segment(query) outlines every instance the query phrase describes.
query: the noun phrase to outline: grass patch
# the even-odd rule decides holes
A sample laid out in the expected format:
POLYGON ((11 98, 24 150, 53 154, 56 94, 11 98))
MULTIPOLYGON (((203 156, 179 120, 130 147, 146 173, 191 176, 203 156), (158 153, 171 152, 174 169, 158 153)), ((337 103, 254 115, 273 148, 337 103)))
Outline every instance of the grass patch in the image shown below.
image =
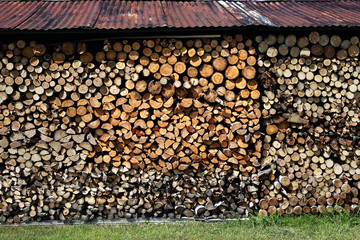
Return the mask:
POLYGON ((153 224, 149 223, 140 224, 118 225, 92 225, 88 224, 80 225, 48 226, 0 226, 0 239, 52 239, 56 240, 77 239, 79 240, 84 239, 88 240, 93 239, 124 239, 128 240, 133 239, 138 239, 142 240, 151 239, 227 239, 263 239, 267 240, 276 239, 339 239, 343 240, 350 239, 360 239, 360 217, 348 214, 327 214, 318 216, 310 215, 304 215, 295 217, 273 216, 265 218, 255 217, 251 217, 249 221, 232 221, 217 223, 194 222, 180 223, 153 224))

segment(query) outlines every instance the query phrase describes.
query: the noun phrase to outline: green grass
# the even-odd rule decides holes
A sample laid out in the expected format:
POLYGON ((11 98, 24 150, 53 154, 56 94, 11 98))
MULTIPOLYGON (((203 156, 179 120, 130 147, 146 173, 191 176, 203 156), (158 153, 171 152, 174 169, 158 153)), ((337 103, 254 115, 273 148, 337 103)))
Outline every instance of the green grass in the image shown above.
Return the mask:
POLYGON ((150 239, 154 239, 158 240, 165 239, 258 239, 284 239, 288 240, 293 239, 360 239, 360 217, 347 214, 339 214, 335 215, 326 215, 318 216, 304 215, 296 217, 285 217, 273 216, 265 218, 255 217, 251 217, 249 221, 232 221, 217 223, 191 222, 183 223, 151 224, 152 223, 121 225, 92 225, 88 224, 80 225, 50 226, 0 226, 0 239, 3 240, 7 239, 11 240, 20 239, 54 239, 58 240, 73 239, 103 239, 107 240, 114 239, 137 239, 141 240, 150 239))

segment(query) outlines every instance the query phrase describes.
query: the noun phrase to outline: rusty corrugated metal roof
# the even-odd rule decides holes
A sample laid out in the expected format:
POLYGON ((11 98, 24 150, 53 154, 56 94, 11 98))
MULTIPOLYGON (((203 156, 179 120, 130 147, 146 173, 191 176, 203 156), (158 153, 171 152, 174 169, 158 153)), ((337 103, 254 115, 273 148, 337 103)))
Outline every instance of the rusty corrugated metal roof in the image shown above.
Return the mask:
POLYGON ((17 27, 17 29, 24 30, 48 30, 63 29, 86 28, 93 28, 95 22, 100 13, 102 1, 49 1, 45 2, 36 2, 43 5, 30 17, 17 27))
POLYGON ((174 27, 178 28, 182 27, 186 28, 201 27, 227 27, 238 26, 238 21, 221 6, 218 2, 214 1, 188 1, 184 2, 178 1, 162 1, 162 5, 164 13, 166 17, 168 27, 174 27))
POLYGON ((161 3, 160 1, 129 1, 109 0, 111 1, 104 2, 98 19, 95 24, 94 28, 101 29, 124 29, 141 28, 145 28, 166 27, 167 25, 164 13, 163 14, 161 3))
POLYGON ((0 2, 0 29, 13 29, 28 19, 29 17, 34 15, 43 4, 42 2, 0 2))
POLYGON ((28 1, 24 2, 14 1, 0 2, 0 30, 49 30, 72 29, 127 29, 150 28, 186 28, 219 27, 266 26, 277 27, 312 27, 335 26, 360 26, 360 0, 293 0, 289 1, 259 0, 215 1, 202 0, 198 1, 135 1, 113 0, 77 0, 73 1, 28 1))
POLYGON ((336 26, 360 26, 360 1, 331 1, 307 0, 279 1, 259 0, 257 1, 249 1, 245 2, 235 1, 220 1, 221 5, 225 7, 229 11, 236 17, 241 16, 242 18, 246 16, 253 20, 251 25, 271 26, 280 27, 313 27, 336 26))
POLYGON ((171 28, 216 27, 228 27, 235 26, 239 23, 232 15, 226 16, 227 12, 221 5, 216 2, 208 1, 199 1, 195 2, 187 1, 183 2, 171 1, 129 1, 109 0, 111 1, 104 2, 101 13, 94 27, 100 29, 121 29, 144 28, 167 27, 171 28))

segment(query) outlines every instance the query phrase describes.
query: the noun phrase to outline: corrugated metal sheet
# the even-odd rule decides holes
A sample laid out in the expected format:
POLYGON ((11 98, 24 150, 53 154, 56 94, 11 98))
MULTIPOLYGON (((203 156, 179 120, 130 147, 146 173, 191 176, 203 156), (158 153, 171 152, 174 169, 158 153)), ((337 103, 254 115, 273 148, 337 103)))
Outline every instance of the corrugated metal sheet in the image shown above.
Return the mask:
POLYGON ((220 1, 220 4, 225 7, 228 11, 232 12, 234 16, 241 16, 242 18, 246 15, 253 20, 250 25, 272 26, 279 27, 312 27, 335 26, 360 26, 360 1, 316 1, 312 0, 284 1, 270 1, 264 0, 262 1, 249 1, 245 2, 233 1, 220 1))
POLYGON ((191 2, 163 1, 162 4, 163 10, 167 20, 168 27, 184 28, 199 27, 229 27, 236 26, 239 24, 234 17, 225 10, 218 2, 214 1, 197 1, 191 2))
POLYGON ((62 2, 50 1, 45 2, 34 2, 42 5, 38 11, 16 28, 22 30, 48 30, 63 29, 86 28, 93 28, 95 22, 100 13, 101 6, 103 2, 101 1, 66 1, 62 2))
POLYGON ((101 29, 124 29, 141 28, 145 28, 166 27, 167 25, 166 19, 163 11, 162 10, 162 6, 160 1, 126 1, 113 0, 104 2, 98 19, 95 24, 94 28, 101 29))
POLYGON ((27 30, 93 29, 127 29, 150 28, 185 28, 251 26, 294 27, 350 26, 360 26, 360 0, 323 1, 319 0, 302 0, 280 1, 261 0, 213 1, 202 0, 198 1, 134 1, 112 0, 76 0, 74 1, 16 1, 0 2, 0 29, 27 30))
POLYGON ((13 29, 15 28, 26 20, 40 9, 43 4, 44 3, 36 2, 0 2, 0 28, 3 29, 13 29))

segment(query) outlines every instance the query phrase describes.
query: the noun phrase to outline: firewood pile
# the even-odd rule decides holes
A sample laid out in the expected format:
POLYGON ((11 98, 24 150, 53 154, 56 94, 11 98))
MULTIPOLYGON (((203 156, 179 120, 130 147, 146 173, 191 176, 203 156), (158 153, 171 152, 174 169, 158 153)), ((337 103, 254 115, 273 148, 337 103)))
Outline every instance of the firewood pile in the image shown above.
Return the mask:
POLYGON ((321 213, 337 210, 341 211, 358 210, 359 203, 358 192, 360 185, 360 148, 359 141, 360 131, 359 120, 360 116, 359 53, 359 38, 355 36, 346 38, 335 35, 322 35, 317 32, 311 32, 308 36, 280 35, 256 36, 257 49, 259 56, 258 64, 259 80, 264 89, 262 93, 262 118, 264 133, 261 164, 271 166, 272 171, 261 179, 261 189, 259 207, 259 214, 264 216, 278 212, 282 214, 321 213))
POLYGON ((260 129, 261 110, 259 89, 256 70, 257 52, 253 41, 237 35, 214 39, 190 39, 182 40, 170 39, 105 41, 100 43, 81 43, 67 42, 56 46, 20 40, 12 43, 2 44, 0 70, 0 222, 13 223, 54 219, 67 220, 80 220, 147 217, 205 217, 224 218, 247 214, 257 208, 260 182, 258 172, 261 167, 262 140, 260 129))
POLYGON ((7 223, 48 220, 78 220, 163 217, 227 218, 254 213, 263 216, 276 213, 284 214, 321 213, 328 211, 357 211, 359 205, 358 192, 360 185, 360 129, 359 38, 328 35, 312 32, 306 36, 270 34, 249 39, 240 34, 218 38, 182 39, 118 40, 96 42, 67 42, 55 45, 20 41, 1 44, 0 56, 0 222, 7 223))

